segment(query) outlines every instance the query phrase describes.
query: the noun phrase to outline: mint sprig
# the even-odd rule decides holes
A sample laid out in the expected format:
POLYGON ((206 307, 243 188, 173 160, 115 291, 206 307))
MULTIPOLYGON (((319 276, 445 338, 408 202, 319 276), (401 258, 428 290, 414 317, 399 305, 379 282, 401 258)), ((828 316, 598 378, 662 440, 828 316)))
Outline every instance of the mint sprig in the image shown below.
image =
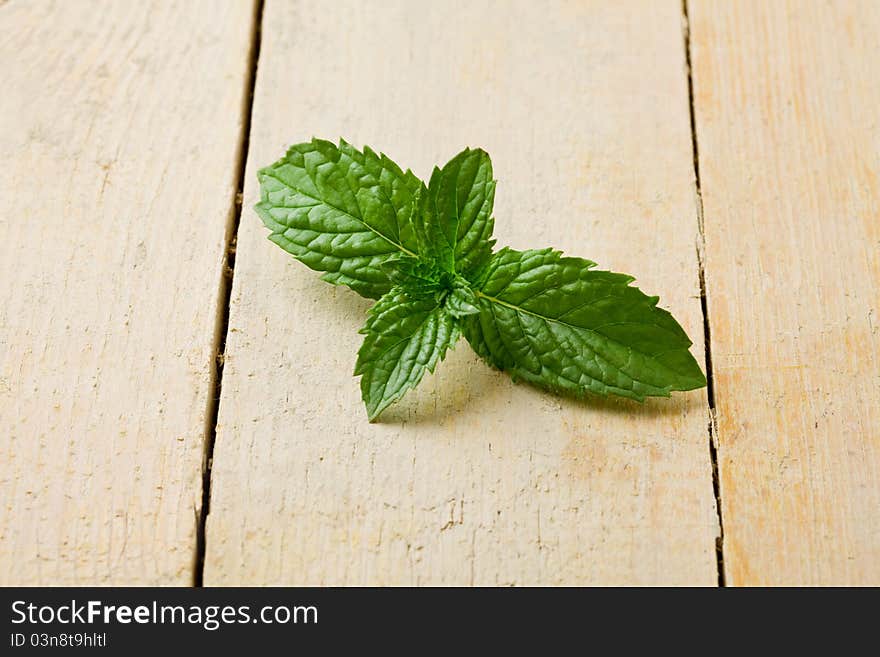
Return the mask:
POLYGON ((496 184, 489 155, 481 149, 465 149, 441 168, 435 168, 427 186, 410 171, 404 171, 384 155, 366 148, 361 152, 342 140, 337 144, 315 139, 291 147, 282 159, 258 172, 262 197, 255 209, 271 232, 270 239, 332 283, 343 284, 378 302, 369 310, 354 374, 361 376, 362 395, 370 421, 420 382, 426 370, 431 372, 462 334, 483 359, 516 378, 559 393, 615 395, 638 400, 706 386, 706 378, 688 349, 692 344, 678 322, 666 311, 656 307, 658 300, 631 286, 633 277, 595 269, 595 263, 548 249, 517 251, 506 248, 494 253, 492 209, 496 184))

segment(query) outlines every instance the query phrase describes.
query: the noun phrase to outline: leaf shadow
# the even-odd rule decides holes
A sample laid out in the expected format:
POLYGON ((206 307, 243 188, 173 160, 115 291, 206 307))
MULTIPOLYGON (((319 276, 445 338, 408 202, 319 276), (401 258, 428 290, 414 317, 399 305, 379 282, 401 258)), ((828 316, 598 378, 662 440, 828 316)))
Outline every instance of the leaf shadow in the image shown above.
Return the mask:
POLYGON ((585 411, 612 416, 628 416, 634 419, 689 414, 709 407, 704 389, 682 393, 673 393, 669 398, 653 397, 641 402, 619 397, 605 397, 589 394, 581 397, 554 393, 524 382, 515 382, 505 373, 491 367, 481 360, 462 339, 444 363, 439 363, 434 375, 428 375, 416 389, 410 390, 404 398, 387 409, 376 422, 385 425, 433 426, 438 428, 454 422, 467 422, 473 415, 502 411, 510 405, 534 404, 536 414, 543 409, 550 412, 585 411))
POLYGON ((582 397, 562 394, 558 397, 563 403, 573 407, 589 409, 611 415, 636 415, 642 417, 660 417, 691 412, 701 407, 708 408, 708 403, 705 393, 698 391, 673 392, 670 397, 650 397, 642 402, 626 398, 615 396, 604 397, 589 393, 582 397))

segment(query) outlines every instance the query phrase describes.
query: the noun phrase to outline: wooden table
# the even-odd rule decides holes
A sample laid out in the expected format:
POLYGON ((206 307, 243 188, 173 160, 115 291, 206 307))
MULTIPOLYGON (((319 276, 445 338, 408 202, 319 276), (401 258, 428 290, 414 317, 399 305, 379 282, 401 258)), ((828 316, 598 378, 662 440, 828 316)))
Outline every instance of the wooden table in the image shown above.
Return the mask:
POLYGON ((0 1, 0 296, 0 584, 880 584, 880 2, 652 0, 617 2, 208 1, 70 2, 0 1), (345 289, 330 287, 271 243, 252 209, 257 193, 256 170, 312 135, 374 146, 423 177, 467 144, 490 151, 498 180, 495 213, 499 243, 515 247, 554 246, 634 276, 682 321, 710 378, 710 388, 647 403, 563 400, 517 384, 484 366, 463 341, 421 387, 374 424, 367 423, 352 370, 367 302, 345 289))

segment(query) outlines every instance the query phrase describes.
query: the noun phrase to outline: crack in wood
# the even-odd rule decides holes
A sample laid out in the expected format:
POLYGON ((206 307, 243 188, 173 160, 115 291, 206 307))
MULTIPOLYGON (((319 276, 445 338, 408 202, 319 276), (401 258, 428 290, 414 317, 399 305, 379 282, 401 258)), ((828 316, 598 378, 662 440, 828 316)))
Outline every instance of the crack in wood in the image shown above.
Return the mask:
POLYGON ((205 450, 202 467, 202 500, 201 507, 196 514, 196 552, 194 558, 193 586, 203 587, 206 550, 206 523, 210 511, 212 467, 224 367, 232 287, 235 271, 235 259, 237 239, 241 216, 244 181, 249 144, 253 101, 260 50, 264 0, 257 0, 255 5, 253 27, 249 57, 250 64, 246 81, 237 173, 237 186, 226 234, 225 262, 219 281, 218 297, 221 301, 218 307, 218 315, 215 331, 211 380, 213 393, 209 398, 205 431, 205 450))
POLYGON ((682 20, 689 107, 689 113, 695 182, 698 228, 697 258, 698 262, 701 307, 703 316, 704 340, 709 418, 707 429, 709 438, 709 447, 712 475, 712 482, 718 520, 719 534, 716 538, 715 547, 718 577, 718 586, 725 587, 723 548, 724 530, 718 461, 716 412, 711 344, 711 333, 707 299, 705 269, 705 231, 700 172, 698 140, 696 126, 691 50, 689 13, 687 0, 682 0, 682 20))

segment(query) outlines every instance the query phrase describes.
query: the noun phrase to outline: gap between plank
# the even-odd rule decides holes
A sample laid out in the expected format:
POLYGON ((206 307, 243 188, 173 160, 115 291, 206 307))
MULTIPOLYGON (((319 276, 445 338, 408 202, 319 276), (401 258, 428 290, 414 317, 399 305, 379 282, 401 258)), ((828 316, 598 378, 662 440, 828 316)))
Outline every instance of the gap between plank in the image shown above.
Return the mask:
POLYGON ((202 507, 196 514, 196 550, 194 564, 193 587, 203 587, 206 550, 206 523, 210 511, 212 466, 221 393, 231 296, 234 274, 237 239, 242 209, 242 199, 249 144, 253 101, 260 50, 264 0, 256 0, 248 60, 249 64, 246 78, 242 112, 242 123, 238 154, 236 194, 225 237, 225 260, 218 286, 219 305, 212 351, 216 356, 212 363, 211 376, 211 395, 208 404, 205 432, 205 447, 202 466, 202 507))
POLYGON ((705 230, 699 159, 699 153, 695 114, 688 0, 682 0, 683 35, 688 91, 690 125, 697 208, 698 230, 697 252, 701 306, 703 318, 704 341, 707 387, 707 397, 709 408, 708 435, 713 487, 719 531, 715 544, 718 586, 723 588, 726 584, 724 567, 723 548, 724 533, 718 460, 716 412, 711 344, 711 334, 707 298, 705 270, 705 230))

